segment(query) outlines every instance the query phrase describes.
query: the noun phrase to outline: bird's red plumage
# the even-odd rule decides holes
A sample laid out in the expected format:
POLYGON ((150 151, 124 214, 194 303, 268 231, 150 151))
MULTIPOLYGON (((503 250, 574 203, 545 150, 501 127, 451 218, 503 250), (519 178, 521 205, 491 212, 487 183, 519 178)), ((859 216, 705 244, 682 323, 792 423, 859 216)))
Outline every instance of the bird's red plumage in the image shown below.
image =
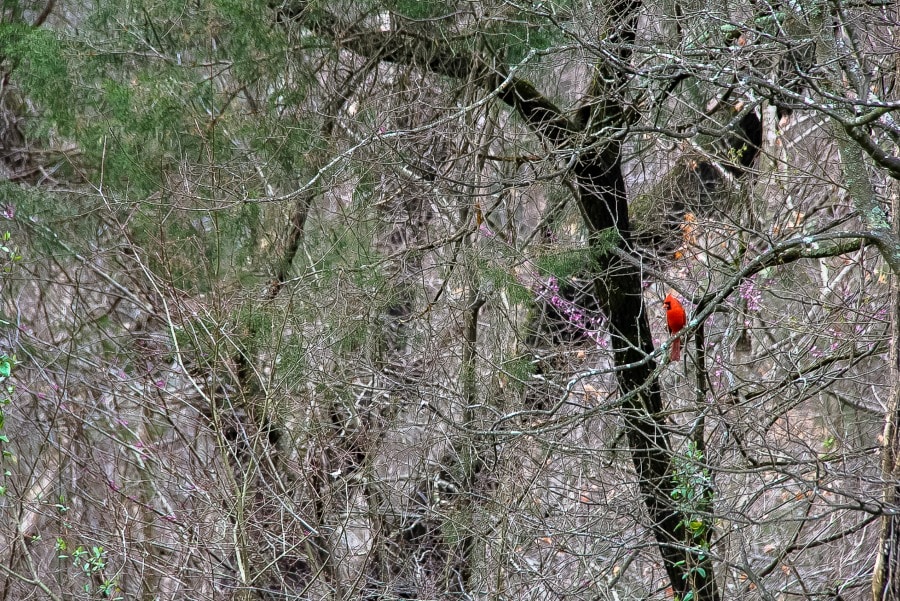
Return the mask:
MULTIPOLYGON (((682 305, 672 294, 668 294, 663 303, 666 310, 666 318, 668 329, 670 334, 677 334, 686 324, 686 314, 682 305)), ((674 339, 670 354, 670 360, 675 361, 680 360, 680 351, 681 343, 680 339, 674 339)))

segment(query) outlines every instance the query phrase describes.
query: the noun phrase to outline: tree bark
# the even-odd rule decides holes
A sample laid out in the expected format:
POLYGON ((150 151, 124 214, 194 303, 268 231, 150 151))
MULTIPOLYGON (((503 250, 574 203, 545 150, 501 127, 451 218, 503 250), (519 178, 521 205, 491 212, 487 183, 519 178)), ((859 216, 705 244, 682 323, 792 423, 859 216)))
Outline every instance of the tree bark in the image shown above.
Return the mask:
MULTIPOLYGON (((895 511, 900 493, 900 412, 900 275, 894 273, 891 278, 891 319, 890 366, 891 398, 885 417, 881 450, 883 487, 882 499, 885 512, 882 516, 878 549, 875 566, 873 571, 872 590, 873 601, 895 601, 900 599, 900 518, 895 511)), ((895 234, 900 236, 900 187, 895 183, 892 203, 893 227, 895 234)))

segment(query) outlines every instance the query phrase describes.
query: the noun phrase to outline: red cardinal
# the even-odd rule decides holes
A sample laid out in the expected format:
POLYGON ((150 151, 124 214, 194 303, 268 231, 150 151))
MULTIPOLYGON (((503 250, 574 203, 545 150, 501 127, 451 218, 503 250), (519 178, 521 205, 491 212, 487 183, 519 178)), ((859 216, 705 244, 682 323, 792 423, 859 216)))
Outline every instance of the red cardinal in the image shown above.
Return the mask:
MULTIPOLYGON (((683 307, 677 299, 670 293, 665 299, 663 304, 666 310, 666 317, 669 334, 677 334, 686 324, 686 314, 683 307)), ((673 340, 669 358, 673 361, 679 361, 681 353, 681 340, 677 338, 673 340)))

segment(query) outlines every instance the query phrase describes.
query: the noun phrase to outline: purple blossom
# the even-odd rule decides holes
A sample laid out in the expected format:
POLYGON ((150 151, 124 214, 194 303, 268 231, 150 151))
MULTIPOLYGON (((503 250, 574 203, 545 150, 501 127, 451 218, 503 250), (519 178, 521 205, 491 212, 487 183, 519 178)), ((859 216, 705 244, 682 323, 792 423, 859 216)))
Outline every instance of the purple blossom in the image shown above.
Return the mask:
MULTIPOLYGON (((555 309, 571 325, 587 338, 595 343, 598 348, 607 348, 608 344, 605 334, 602 330, 605 320, 600 316, 589 316, 582 307, 560 296, 560 287, 558 279, 554 276, 550 276, 544 279, 540 276, 536 267, 532 264, 530 269, 517 273, 516 278, 520 284, 530 288, 534 293, 537 300, 546 302, 555 309)), ((493 238, 497 235, 484 223, 479 223, 478 232, 487 238, 493 238)))
POLYGON ((576 304, 563 298, 559 293, 559 283, 556 277, 551 276, 546 279, 532 286, 538 300, 544 299, 559 312, 562 317, 586 337, 596 344, 598 348, 607 348, 608 342, 602 331, 603 319, 599 316, 588 317, 583 308, 576 304))
POLYGON ((759 311, 761 304, 762 294, 756 287, 752 277, 740 283, 739 294, 742 299, 746 301, 748 312, 754 312, 759 311))

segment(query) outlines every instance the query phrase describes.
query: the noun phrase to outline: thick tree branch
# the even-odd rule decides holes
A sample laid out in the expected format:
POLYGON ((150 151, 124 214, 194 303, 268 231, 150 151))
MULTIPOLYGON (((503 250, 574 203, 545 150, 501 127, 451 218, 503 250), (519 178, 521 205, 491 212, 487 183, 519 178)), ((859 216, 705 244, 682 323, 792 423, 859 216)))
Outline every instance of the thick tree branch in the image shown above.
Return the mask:
POLYGON ((375 31, 357 24, 346 24, 327 12, 314 9, 302 1, 279 8, 279 18, 291 21, 299 20, 317 34, 333 39, 337 45, 365 57, 376 57, 382 61, 417 67, 432 73, 455 79, 471 81, 491 93, 496 92, 499 99, 517 111, 529 125, 549 140, 560 143, 582 129, 565 116, 557 106, 526 80, 515 77, 503 66, 492 64, 470 51, 457 50, 452 45, 402 29, 375 31))
POLYGON ((859 127, 846 123, 842 123, 848 136, 859 145, 866 154, 879 166, 885 169, 893 178, 900 179, 900 158, 894 156, 888 153, 883 149, 864 131, 859 127))
POLYGON ((40 14, 37 16, 31 26, 37 27, 41 26, 51 14, 56 4, 56 0, 49 0, 42 10, 40 14))
POLYGON ((736 273, 721 287, 717 291, 706 296, 698 303, 697 310, 688 325, 689 327, 709 317, 716 307, 746 280, 756 274, 770 267, 782 265, 802 259, 818 259, 838 256, 859 250, 868 243, 877 243, 876 234, 865 232, 859 233, 841 233, 823 234, 793 238, 776 244, 772 248, 750 260, 741 270, 736 273), (828 245, 821 244, 828 241, 828 245))

